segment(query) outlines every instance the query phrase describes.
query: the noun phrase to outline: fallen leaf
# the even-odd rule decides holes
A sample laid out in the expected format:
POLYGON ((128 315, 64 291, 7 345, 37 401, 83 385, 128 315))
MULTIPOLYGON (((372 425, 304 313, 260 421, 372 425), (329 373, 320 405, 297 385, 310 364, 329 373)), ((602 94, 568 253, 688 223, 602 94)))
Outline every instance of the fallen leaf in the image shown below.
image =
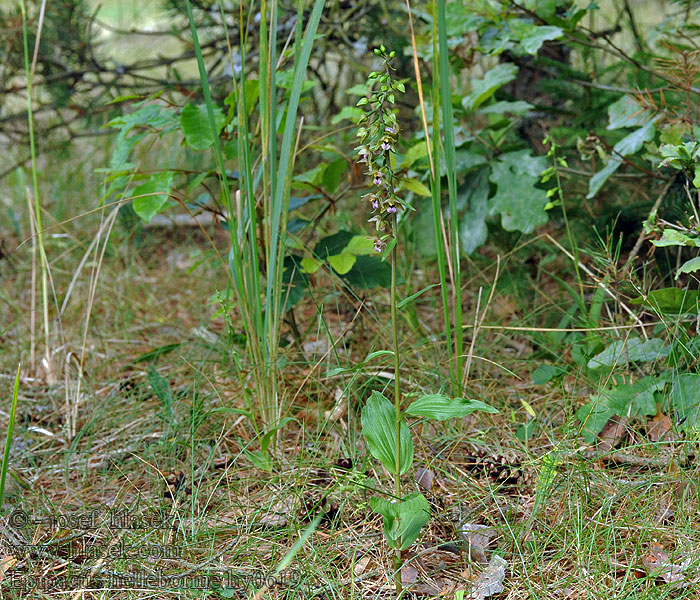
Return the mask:
POLYGON ((0 559, 0 583, 4 579, 6 572, 10 569, 17 563, 17 559, 11 555, 6 555, 0 559))
POLYGON ((620 444, 627 435, 627 426, 630 418, 614 416, 608 421, 599 434, 599 449, 603 451, 607 451, 611 450, 620 444))
POLYGON ((493 595, 498 594, 504 590, 503 580, 505 579, 506 569, 508 565, 507 561, 495 553, 491 558, 487 567, 474 581, 471 596, 472 600, 483 600, 488 597, 493 595))
POLYGON ((363 574, 369 564, 371 559, 370 555, 366 555, 360 559, 355 565, 354 570, 354 575, 359 576, 363 574))
POLYGON ((401 579, 402 585, 407 586, 411 585, 416 583, 418 578, 418 571, 412 564, 406 564, 401 567, 401 579))
POLYGON ((433 485, 433 477, 432 473, 430 469, 421 467, 416 467, 416 483, 422 488, 428 491, 432 489, 433 485))
POLYGON ((672 432, 672 425, 670 419, 661 410, 657 402, 657 414, 651 419, 647 434, 649 439, 654 442, 660 441, 669 436, 669 432, 672 432))
POLYGON ((492 544, 497 535, 496 530, 488 526, 479 524, 466 523, 461 525, 459 532, 468 545, 469 555, 471 560, 486 565, 489 561, 486 556, 485 552, 492 544))

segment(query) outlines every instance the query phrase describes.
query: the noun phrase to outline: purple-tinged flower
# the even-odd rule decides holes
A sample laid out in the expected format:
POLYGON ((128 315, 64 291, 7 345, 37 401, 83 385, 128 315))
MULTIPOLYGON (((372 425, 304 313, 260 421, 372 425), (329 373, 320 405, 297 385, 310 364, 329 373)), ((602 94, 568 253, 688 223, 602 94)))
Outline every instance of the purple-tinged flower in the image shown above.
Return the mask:
POLYGON ((384 141, 383 143, 382 141, 381 148, 386 151, 387 151, 391 149, 391 145, 386 141, 384 141))
POLYGON ((379 253, 380 252, 381 252, 383 248, 383 244, 381 240, 377 239, 374 244, 374 250, 379 253))
POLYGON ((374 176, 373 183, 378 186, 382 184, 382 178, 380 173, 376 173, 374 176))
POLYGON ((387 212, 390 213, 396 213, 397 211, 397 207, 392 205, 387 208, 387 212))
POLYGON ((372 204, 372 208, 375 210, 377 210, 379 207, 379 203, 375 200, 372 204))
POLYGON ((394 132, 394 128, 392 127, 386 127, 385 130, 386 131, 393 134, 394 132))

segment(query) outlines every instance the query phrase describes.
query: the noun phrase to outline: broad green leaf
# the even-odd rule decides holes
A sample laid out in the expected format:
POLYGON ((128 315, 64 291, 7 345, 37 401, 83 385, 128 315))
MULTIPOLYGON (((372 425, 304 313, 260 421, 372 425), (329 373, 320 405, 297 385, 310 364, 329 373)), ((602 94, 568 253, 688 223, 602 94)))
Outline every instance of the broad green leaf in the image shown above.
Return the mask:
POLYGON ((169 195, 172 184, 174 173, 169 171, 153 174, 147 181, 133 190, 132 196, 142 196, 133 200, 133 208, 137 215, 148 223, 154 216, 160 212, 167 206, 169 199, 169 195))
POLYGON ((521 116, 535 108, 532 104, 524 101, 499 101, 487 106, 483 106, 479 109, 479 113, 486 114, 502 114, 509 113, 515 116, 521 116))
POLYGON ((700 188, 700 164, 696 164, 694 174, 693 182, 692 182, 695 188, 700 188))
POLYGON ((534 187, 539 183, 540 176, 546 165, 544 157, 533 157, 528 149, 502 155, 493 165, 490 180, 498 186, 495 196, 489 201, 490 215, 500 214, 502 226, 507 231, 520 231, 524 233, 532 233, 536 227, 545 224, 548 220, 548 215, 545 209, 547 202, 545 192, 534 187))
POLYGON ((182 110, 180 117, 180 125, 185 137, 185 141, 187 145, 195 150, 203 150, 208 148, 218 141, 218 136, 225 123, 225 117, 222 111, 219 107, 214 106, 214 116, 217 130, 215 136, 212 132, 206 106, 202 105, 196 106, 189 102, 182 110))
POLYGON ((485 243, 488 237, 488 230, 486 222, 489 212, 488 202, 489 186, 488 178, 489 174, 488 168, 482 168, 472 177, 467 179, 464 185, 460 186, 457 191, 458 205, 460 211, 466 207, 464 215, 459 221, 459 238, 461 249, 465 254, 470 255, 479 247, 485 243))
POLYGON ((304 273, 313 274, 317 272, 321 265, 321 262, 312 257, 306 257, 301 260, 301 266, 304 273))
POLYGON ((607 127, 608 131, 626 127, 640 127, 648 123, 651 117, 650 113, 637 103, 634 99, 626 95, 620 98, 608 107, 609 123, 607 127))
POLYGON ((445 420, 451 418, 463 417, 477 411, 481 411, 495 414, 500 411, 480 401, 474 399, 456 398, 452 399, 442 394, 430 394, 422 397, 415 401, 406 409, 406 413, 413 416, 422 417, 439 420, 445 420))
POLYGON ((512 63, 501 63, 486 73, 483 79, 472 81, 472 89, 471 93, 463 98, 462 103, 463 107, 468 111, 473 110, 481 105, 487 100, 502 86, 516 78, 518 71, 518 67, 512 63))
MULTIPOLYGON (((391 268, 388 262, 380 260, 377 256, 357 256, 356 262, 351 270, 344 277, 348 283, 360 289, 371 289, 377 287, 381 287, 388 288, 391 284, 391 268)), ((399 284, 404 280, 400 277, 399 284)))
MULTIPOLYGON (((457 173, 465 173, 470 170, 488 163, 487 159, 484 155, 466 148, 460 148, 455 153, 455 169, 457 173)), ((445 157, 441 155, 441 175, 446 175, 447 171, 445 157)))
POLYGON ((333 194, 336 192, 343 175, 347 169, 348 165, 344 158, 340 158, 329 163, 323 173, 322 182, 322 186, 328 193, 333 194))
POLYGON ((399 167, 401 169, 408 169, 418 160, 427 156, 428 155, 426 141, 421 141, 409 148, 399 167))
POLYGON ((696 257, 689 260, 680 266, 676 274, 675 279, 677 280, 681 274, 686 273, 693 273, 700 270, 700 257, 696 257))
POLYGON ((658 247, 677 246, 700 247, 700 238, 689 236, 677 230, 671 229, 664 229, 663 234, 661 239, 652 241, 653 244, 658 247))
POLYGON ((556 377, 566 372, 565 370, 556 366, 543 364, 545 365, 539 365, 531 374, 532 381, 537 385, 542 385, 547 383, 556 377))
POLYGON ((335 125, 336 124, 343 120, 350 120, 357 123, 360 118, 364 115, 364 111, 360 108, 352 106, 344 106, 340 112, 331 119, 331 124, 335 125))
POLYGON ((304 272, 302 264, 303 258, 297 255, 289 255, 284 258, 282 280, 283 284, 282 289, 282 298, 284 301, 282 308, 283 312, 287 311, 298 303, 304 296, 308 288, 309 282, 308 275, 304 272))
POLYGON ((416 179, 410 178, 401 179, 401 188, 406 190, 411 191, 421 196, 426 197, 430 197, 431 193, 430 189, 424 184, 416 179))
POLYGON ((610 367, 617 365, 626 364, 630 362, 652 362, 667 357, 671 347, 665 345, 664 341, 659 338, 653 338, 643 341, 638 337, 631 337, 626 340, 619 340, 612 343, 604 350, 588 361, 588 368, 593 369, 604 367, 610 367))
POLYGON ((679 430, 686 430, 697 427, 700 423, 700 375, 691 373, 686 373, 679 376, 673 384, 670 394, 671 405, 677 413, 677 418, 676 423, 679 430))
POLYGON ((327 237, 325 237, 318 241, 314 249, 314 255, 318 256, 321 260, 326 260, 329 256, 341 254, 356 235, 348 231, 340 231, 327 237))
POLYGON ((646 376, 631 384, 622 384, 608 389, 598 394, 591 396, 592 400, 577 411, 576 415, 579 420, 585 423, 584 438, 588 443, 592 443, 611 417, 618 416, 654 416, 657 411, 655 393, 663 390, 667 383, 664 377, 646 376))
POLYGON ((536 55, 544 42, 556 39, 562 37, 564 32, 561 28, 554 26, 533 26, 531 31, 528 34, 521 38, 521 44, 524 51, 531 55, 536 55))
POLYGON ((593 198, 598 192, 607 180, 619 167, 623 163, 619 155, 626 156, 634 153, 640 150, 645 142, 651 141, 654 137, 656 129, 653 121, 651 121, 639 129, 629 134, 618 142, 614 147, 616 154, 611 157, 607 165, 593 176, 589 182, 589 190, 587 195, 587 199, 593 198))
POLYGON ((338 274, 343 275, 347 274, 353 267, 356 261, 356 256, 348 252, 342 252, 341 254, 332 256, 329 257, 329 263, 338 274))
POLYGON ((322 182, 324 173, 328 165, 327 163, 321 163, 315 167, 295 176, 294 179, 295 182, 307 183, 313 186, 320 187, 322 182))
MULTIPOLYGON (((367 441, 368 447, 373 457, 381 461, 385 468, 392 474, 396 474, 396 442, 395 419, 396 415, 394 407, 380 392, 374 391, 363 408, 361 415, 362 433, 367 441)), ((400 430, 400 474, 404 474, 411 466, 413 461, 413 443, 410 432, 406 424, 402 420, 400 430)))
POLYGON ((430 517, 430 505, 420 492, 415 492, 405 496, 400 502, 393 502, 380 498, 374 497, 370 499, 370 506, 373 511, 383 516, 384 532, 389 546, 394 549, 406 550, 416 540, 422 528, 428 521, 430 517))
POLYGON ((697 313, 700 300, 700 291, 694 290, 681 289, 676 287, 671 287, 649 292, 646 297, 640 296, 631 300, 631 304, 648 306, 663 314, 673 314, 677 315, 687 313, 697 313))
POLYGON ((374 253, 374 248, 373 241, 368 237, 361 235, 357 235, 352 238, 343 251, 356 255, 368 255, 374 253))

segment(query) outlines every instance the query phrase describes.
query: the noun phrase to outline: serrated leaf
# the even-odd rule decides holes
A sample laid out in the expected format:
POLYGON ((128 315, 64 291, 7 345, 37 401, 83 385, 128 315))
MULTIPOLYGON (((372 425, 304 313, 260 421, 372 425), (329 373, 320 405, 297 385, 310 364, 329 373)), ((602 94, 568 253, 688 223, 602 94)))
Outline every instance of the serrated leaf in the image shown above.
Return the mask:
POLYGON ((588 368, 593 369, 604 367, 611 367, 615 365, 626 364, 630 362, 652 362, 666 357, 670 350, 670 346, 666 346, 663 340, 659 338, 653 338, 643 341, 637 337, 631 337, 626 340, 618 340, 612 343, 604 350, 588 361, 588 368))
POLYGON ((585 424, 584 433, 584 439, 589 443, 593 442, 609 420, 615 416, 625 417, 644 416, 653 416, 657 413, 656 400, 654 394, 663 390, 667 383, 665 377, 647 376, 631 384, 622 384, 603 391, 591 397, 591 401, 579 409, 576 413, 577 418, 585 424))
POLYGON ((353 267, 356 261, 356 256, 348 252, 342 252, 340 255, 334 255, 329 257, 329 263, 338 274, 343 275, 347 274, 353 267))
POLYGON ((470 255, 479 247, 485 243, 488 237, 488 230, 486 222, 489 212, 488 202, 489 188, 489 168, 482 168, 472 177, 467 180, 464 185, 460 186, 457 191, 458 202, 460 209, 466 205, 465 215, 459 221, 459 238, 461 249, 465 254, 470 255))
POLYGON ((560 38, 564 33, 560 27, 552 26, 534 26, 528 34, 521 38, 521 44, 526 53, 534 56, 538 52, 544 42, 560 38))
POLYGON ((700 300, 700 291, 694 290, 681 289, 676 287, 650 291, 645 297, 640 296, 630 301, 631 304, 648 306, 663 314, 673 314, 677 315, 687 313, 697 313, 700 300))
POLYGON ((626 156, 634 153, 640 150, 645 142, 651 141, 654 137, 656 130, 653 120, 639 129, 629 134, 617 143, 614 147, 616 154, 611 157, 607 165, 593 176, 589 182, 589 190, 587 195, 587 199, 593 198, 598 192, 607 180, 619 167, 623 162, 619 155, 626 156))
MULTIPOLYGON (((374 391, 363 408, 361 415, 362 433, 367 441, 368 448, 373 457, 380 461, 391 474, 396 474, 396 442, 395 419, 396 415, 394 407, 380 392, 374 391)), ((413 461, 413 443, 409 429, 405 423, 401 421, 400 434, 400 474, 404 474, 411 466, 413 461)))
POLYGON ((218 141, 219 134, 225 123, 225 117, 222 111, 219 107, 214 106, 214 118, 216 126, 216 135, 212 130, 210 124, 206 106, 202 105, 195 106, 189 102, 182 110, 180 117, 180 125, 185 137, 185 141, 187 145, 195 150, 203 150, 208 148, 218 141))
POLYGON ((380 498, 374 497, 370 499, 370 506, 373 511, 383 516, 384 532, 389 546, 394 549, 406 550, 416 540, 422 528, 430 518, 430 505, 423 495, 417 491, 406 496, 400 502, 393 502, 380 498))
POLYGON ((677 280, 681 274, 686 273, 693 273, 700 270, 700 257, 696 257, 689 260, 680 266, 676 274, 675 279, 677 280))
POLYGON ((625 127, 639 127, 645 125, 651 119, 651 114, 638 104, 634 99, 626 95, 620 98, 608 107, 608 111, 609 123, 607 127, 608 130, 613 130, 625 127))
POLYGON ((524 101, 499 101, 487 106, 483 106, 479 109, 479 113, 484 114, 502 114, 509 113, 515 116, 522 116, 527 112, 535 108, 534 105, 524 101))
POLYGON ((491 413, 498 413, 499 411, 485 403, 474 399, 456 398, 452 399, 442 394, 429 394, 422 397, 415 401, 406 409, 406 413, 414 416, 440 420, 463 417, 477 411, 481 411, 491 413))
POLYGON ((520 231, 524 233, 532 233, 536 227, 545 224, 549 217, 545 209, 547 202, 545 192, 534 187, 539 183, 540 175, 546 165, 544 158, 532 156, 529 150, 522 150, 502 155, 493 165, 489 179, 498 186, 495 196, 489 201, 490 215, 500 214, 502 226, 507 231, 520 231))
POLYGON ((160 212, 167 206, 169 199, 169 195, 172 184, 174 173, 170 171, 153 174, 147 181, 133 190, 132 195, 137 196, 144 195, 134 199, 132 205, 134 210, 138 216, 148 223, 154 216, 160 212))
POLYGON ((653 244, 658 247, 679 246, 696 247, 700 247, 700 238, 689 236, 677 230, 671 229, 665 229, 661 239, 652 241, 653 244))
POLYGON ((472 89, 471 93, 463 98, 462 105, 467 111, 473 110, 481 105, 487 100, 502 86, 516 78, 518 71, 518 67, 512 63, 502 63, 488 71, 482 79, 472 81, 472 89))

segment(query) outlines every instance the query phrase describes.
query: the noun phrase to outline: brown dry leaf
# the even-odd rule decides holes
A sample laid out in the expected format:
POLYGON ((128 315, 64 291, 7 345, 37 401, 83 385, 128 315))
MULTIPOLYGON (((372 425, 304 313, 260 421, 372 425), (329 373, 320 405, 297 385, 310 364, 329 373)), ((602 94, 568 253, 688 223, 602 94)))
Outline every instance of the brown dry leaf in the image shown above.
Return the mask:
POLYGON ((463 523, 460 528, 459 533, 467 543, 471 560, 486 565, 489 561, 486 556, 485 552, 492 544, 497 535, 496 530, 485 525, 468 523, 463 523))
POLYGON ((418 571, 416 567, 410 564, 405 564, 401 569, 401 579, 402 585, 407 586, 411 585, 416 583, 418 579, 418 571))
POLYGON ((649 553, 643 556, 641 560, 644 569, 650 577, 655 577, 663 579, 667 583, 674 584, 673 587, 681 588, 698 582, 698 577, 692 580, 688 579, 686 572, 692 561, 692 558, 686 558, 679 564, 671 563, 669 555, 665 551, 661 544, 655 543, 651 547, 649 553))
POLYGON ((670 419, 661 410, 657 402, 657 413, 651 420, 648 431, 648 437, 651 441, 655 442, 670 438, 670 433, 672 436, 672 425, 670 419))
POLYGON ((417 467, 416 470, 416 483, 422 488, 428 491, 432 489, 433 485, 433 474, 429 468, 417 467))
POLYGON ((371 559, 370 555, 365 555, 355 564, 354 569, 354 574, 356 577, 362 575, 365 571, 371 559))
POLYGON ((10 569, 17 563, 17 559, 11 555, 6 555, 0 559, 0 583, 4 579, 6 572, 10 569))
POLYGON ((617 446, 623 441, 627 434, 627 426, 629 422, 629 417, 621 417, 613 416, 607 423, 599 434, 599 449, 605 452, 611 450, 617 446))

